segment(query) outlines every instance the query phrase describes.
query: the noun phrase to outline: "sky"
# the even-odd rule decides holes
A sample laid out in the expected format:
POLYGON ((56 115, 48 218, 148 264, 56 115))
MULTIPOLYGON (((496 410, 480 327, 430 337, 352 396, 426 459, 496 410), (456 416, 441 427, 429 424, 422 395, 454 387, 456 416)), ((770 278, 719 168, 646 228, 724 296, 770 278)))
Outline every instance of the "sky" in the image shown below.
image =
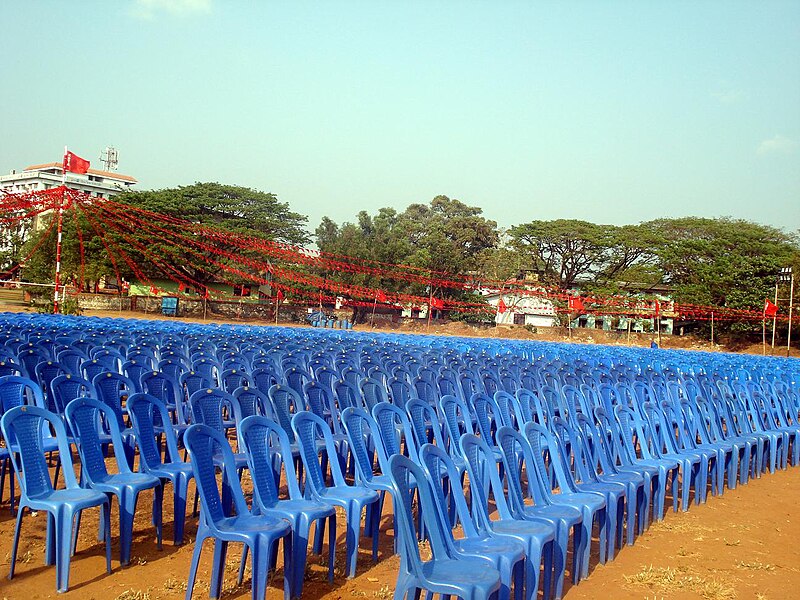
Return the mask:
POLYGON ((27 2, 0 2, 0 110, 4 139, 0 146, 0 174, 41 162, 60 161, 65 145, 98 168, 101 150, 110 145, 119 151, 119 172, 138 178, 138 189, 157 189, 208 181, 247 186, 272 193, 308 218, 311 232, 325 214, 337 222, 354 221, 358 212, 427 202, 440 193, 478 207, 504 228, 538 219, 578 219, 618 225, 665 217, 734 217, 795 231, 800 229, 800 1, 653 1, 408 1, 105 0, 34 0, 27 2))

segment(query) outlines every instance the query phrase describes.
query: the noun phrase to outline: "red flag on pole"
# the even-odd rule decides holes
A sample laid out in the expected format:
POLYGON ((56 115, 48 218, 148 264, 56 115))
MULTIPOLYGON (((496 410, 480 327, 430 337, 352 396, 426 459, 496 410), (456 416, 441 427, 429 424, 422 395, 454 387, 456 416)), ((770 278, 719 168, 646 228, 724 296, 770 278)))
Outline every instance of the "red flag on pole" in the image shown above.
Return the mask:
POLYGON ((153 295, 158 295, 159 293, 159 289, 153 285, 152 284, 149 288, 150 293, 153 295))
POLYGON ((278 289, 276 294, 276 298, 277 302, 282 302, 284 298, 284 294, 283 294, 282 290, 278 289))
POLYGON ((498 302, 497 309, 500 314, 502 314, 507 311, 507 306, 505 303, 503 298, 501 297, 498 302))
POLYGON ((777 314, 778 310, 778 306, 772 303, 769 299, 765 299, 764 312, 764 317, 773 317, 777 314))
POLYGON ((440 310, 444 308, 444 304, 442 300, 438 298, 432 296, 431 301, 431 307, 435 309, 439 309, 440 310))
POLYGON ((661 307, 660 303, 658 299, 656 299, 655 302, 655 314, 657 318, 660 314, 660 311, 661 307))
POLYGON ((386 295, 382 290, 378 290, 376 297, 377 301, 382 303, 386 303, 388 299, 386 295))
POLYGON ((80 157, 69 151, 67 151, 64 158, 64 170, 80 174, 85 174, 89 171, 90 162, 80 157))
POLYGON ((568 302, 568 306, 570 310, 581 311, 585 310, 584 305, 580 297, 574 296, 570 296, 568 302))

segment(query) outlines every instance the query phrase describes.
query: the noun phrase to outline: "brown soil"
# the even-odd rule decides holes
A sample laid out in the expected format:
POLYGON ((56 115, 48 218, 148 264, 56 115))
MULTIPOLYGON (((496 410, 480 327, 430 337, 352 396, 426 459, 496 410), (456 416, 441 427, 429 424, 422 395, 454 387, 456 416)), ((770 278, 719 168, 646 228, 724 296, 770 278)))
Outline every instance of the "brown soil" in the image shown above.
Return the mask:
MULTIPOLYGON (((776 599, 800 597, 800 551, 795 543, 800 537, 800 524, 796 507, 800 492, 800 469, 794 468, 766 475, 699 506, 692 505, 688 513, 668 513, 665 521, 654 525, 630 547, 623 547, 614 561, 599 566, 594 555, 591 576, 577 586, 567 586, 565 600, 605 598, 638 599, 776 599)), ((184 597, 193 543, 176 548, 171 544, 172 526, 171 487, 165 493, 163 550, 156 549, 154 529, 149 519, 150 494, 142 495, 137 515, 131 565, 122 569, 118 561, 117 525, 112 521, 113 549, 111 575, 105 573, 103 547, 96 539, 96 511, 86 516, 81 529, 77 552, 71 564, 69 593, 59 596, 55 590, 55 568, 43 566, 45 514, 25 516, 14 580, 0 579, 0 599, 64 598, 134 600, 178 599, 184 597)), ((325 566, 327 543, 322 557, 310 556, 303 598, 331 600, 345 598, 392 598, 399 561, 392 553, 391 519, 385 511, 382 527, 379 563, 370 563, 370 540, 362 540, 357 577, 349 581, 343 577, 344 545, 343 526, 339 526, 337 545, 337 568, 334 585, 328 584, 325 566)), ((7 496, 0 509, 0 570, 8 569, 14 522, 9 510, 7 496)), ((223 598, 250 598, 249 579, 243 586, 234 587, 240 549, 232 545, 228 558, 223 598)), ((194 598, 207 598, 212 544, 206 544, 194 598)), ((435 333, 450 335, 470 335, 464 324, 435 325, 435 333)), ((268 598, 282 598, 282 570, 278 571, 268 592, 268 598)), ((520 327, 508 331, 515 336, 546 340, 545 334, 532 334, 520 327)), ((702 344, 689 338, 670 338, 664 346, 677 347, 676 340, 686 340, 687 348, 702 344)), ((187 519, 187 540, 193 541, 197 520, 187 519)), ((104 316, 133 316, 129 313, 93 313, 104 316)), ((589 343, 610 343, 593 337, 589 343)), ((649 336, 636 342, 649 345, 649 336)), ((576 334, 572 341, 587 339, 576 334)), ((159 316, 135 314, 137 318, 159 316)))

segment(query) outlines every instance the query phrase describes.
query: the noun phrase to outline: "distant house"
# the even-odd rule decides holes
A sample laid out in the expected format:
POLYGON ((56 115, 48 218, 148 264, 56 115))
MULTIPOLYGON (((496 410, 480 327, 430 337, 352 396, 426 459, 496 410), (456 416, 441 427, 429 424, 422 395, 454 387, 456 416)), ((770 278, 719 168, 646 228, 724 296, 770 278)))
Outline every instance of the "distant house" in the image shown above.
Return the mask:
POLYGON ((557 313, 552 300, 538 296, 516 295, 512 292, 501 293, 493 292, 484 294, 484 298, 495 310, 495 323, 499 325, 529 325, 537 327, 551 327, 557 324, 557 313), (507 309, 503 313, 497 312, 501 297, 507 309))

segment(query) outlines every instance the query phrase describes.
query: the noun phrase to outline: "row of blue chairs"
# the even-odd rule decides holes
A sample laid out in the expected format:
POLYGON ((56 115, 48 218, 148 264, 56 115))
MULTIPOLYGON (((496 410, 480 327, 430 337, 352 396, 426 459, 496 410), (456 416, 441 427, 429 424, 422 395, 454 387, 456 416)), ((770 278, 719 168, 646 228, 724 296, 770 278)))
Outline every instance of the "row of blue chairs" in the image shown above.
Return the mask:
MULTIPOLYGON (((513 474, 531 473, 529 466, 520 470, 526 451, 520 439, 509 441, 511 430, 530 442, 529 428, 542 427, 545 490, 559 487, 559 497, 574 484, 573 493, 593 493, 607 501, 601 520, 594 512, 589 522, 604 530, 601 555, 610 558, 627 530, 628 543, 647 526, 650 516, 662 518, 667 480, 671 479, 673 500, 688 508, 688 491, 693 489, 696 501, 704 501, 708 480, 714 493, 722 493, 726 474, 728 487, 769 470, 796 463, 798 399, 792 362, 707 355, 512 343, 504 347, 492 341, 396 336, 339 335, 335 332, 279 331, 254 328, 210 328, 202 340, 196 326, 172 323, 164 327, 145 323, 93 322, 78 335, 53 335, 63 326, 78 329, 76 320, 58 318, 59 326, 15 322, 1 329, 0 361, 20 366, 20 347, 41 342, 83 344, 85 353, 103 354, 90 344, 110 348, 128 332, 128 351, 123 342, 114 350, 124 359, 135 345, 138 360, 187 366, 192 346, 211 362, 235 361, 243 375, 240 388, 261 394, 248 413, 272 417, 287 438, 293 458, 306 467, 291 416, 309 411, 318 421, 313 444, 315 455, 324 447, 325 431, 333 441, 318 467, 326 481, 337 467, 345 476, 348 460, 360 483, 375 479, 380 485, 377 515, 384 492, 396 493, 398 486, 390 478, 392 457, 410 453, 407 441, 392 442, 387 432, 403 430, 400 415, 406 415, 420 463, 424 444, 433 441, 432 452, 444 452, 461 478, 470 464, 461 447, 464 436, 472 436, 487 448, 474 479, 496 494, 512 488, 513 474), (348 427, 353 414, 373 418, 380 444, 370 432, 359 455, 358 443, 348 427), (266 395, 243 376, 253 374, 255 364, 273 374, 266 395), (373 409, 384 403, 380 417, 395 424, 382 429, 373 409), (485 464, 495 465, 499 488, 491 488, 491 470, 485 464), (275 406, 273 387, 284 390, 279 410, 275 406), (362 460, 377 453, 379 467, 362 460), (386 460, 381 462, 379 448, 383 448, 386 460)), ((234 425, 240 437, 246 414, 232 415, 237 403, 218 376, 210 387, 193 391, 188 400, 203 391, 221 407, 212 429, 222 436, 234 425)), ((547 495, 526 481, 519 486, 539 508, 546 505, 547 495)), ((446 516, 454 525, 458 493, 446 494, 446 516)), ((503 591, 512 588, 510 571, 496 561, 503 591)), ((175 404, 152 427, 176 421, 175 404)), ((573 565, 573 578, 588 568, 588 560, 573 565)), ((585 534, 572 536, 583 557, 585 534)), ((191 413, 180 432, 199 419, 191 413)), ((420 523, 421 535, 429 535, 429 524, 420 523)), ((377 534, 372 521, 368 518, 367 532, 377 534)), ((247 453, 239 459, 239 467, 247 462, 247 453)), ((297 590, 295 571, 290 584, 297 590)), ((536 461, 536 451, 526 458, 536 461)), ((422 495, 410 495, 422 503, 422 495)))

